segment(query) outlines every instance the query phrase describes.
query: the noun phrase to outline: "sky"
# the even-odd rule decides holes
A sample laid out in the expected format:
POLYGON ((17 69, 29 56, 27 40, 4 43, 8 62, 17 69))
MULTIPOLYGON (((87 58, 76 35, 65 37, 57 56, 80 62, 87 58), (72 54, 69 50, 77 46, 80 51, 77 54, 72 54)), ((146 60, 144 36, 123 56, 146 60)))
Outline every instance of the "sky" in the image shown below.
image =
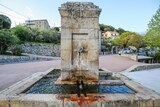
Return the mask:
POLYGON ((47 19, 51 27, 60 26, 61 24, 61 20, 60 15, 58 10, 58 6, 59 8, 63 2, 64 3, 68 1, 89 2, 93 2, 95 5, 99 6, 102 10, 99 21, 101 24, 105 24, 110 25, 116 28, 123 28, 123 29, 135 32, 140 32, 138 33, 146 32, 148 26, 147 26, 152 17, 156 12, 160 4, 160 0, 0 0, 0 14, 2 14, 6 15, 11 19, 12 23, 12 27, 21 23, 25 23, 25 20, 31 19, 29 20, 47 19))

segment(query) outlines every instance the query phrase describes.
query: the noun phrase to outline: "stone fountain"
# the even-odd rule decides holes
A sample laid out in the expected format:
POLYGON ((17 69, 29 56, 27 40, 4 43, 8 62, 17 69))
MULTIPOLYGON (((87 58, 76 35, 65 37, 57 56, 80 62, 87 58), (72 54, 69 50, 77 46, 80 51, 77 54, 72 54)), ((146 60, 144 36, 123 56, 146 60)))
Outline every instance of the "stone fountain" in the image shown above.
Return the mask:
POLYGON ((62 70, 61 75, 57 82, 58 83, 62 84, 66 84, 75 83, 76 80, 82 80, 82 78, 84 82, 90 83, 95 83, 98 81, 99 71, 99 49, 98 45, 99 37, 99 17, 101 10, 99 7, 90 2, 68 2, 63 4, 62 4, 59 10, 61 17, 61 64, 62 70))
POLYGON ((46 71, 36 73, 25 79, 20 81, 13 85, 0 92, 0 107, 160 107, 160 97, 159 93, 153 91, 137 83, 126 77, 122 74, 114 73, 115 77, 107 75, 114 74, 103 70, 103 67, 99 72, 99 65, 98 44, 99 38, 98 34, 99 30, 99 17, 101 10, 97 5, 96 7, 93 3, 87 2, 68 2, 63 4, 62 4, 59 10, 61 17, 61 64, 62 70, 58 69, 52 68, 46 71), (101 78, 106 75, 108 79, 101 78), (101 77, 100 74, 104 74, 101 77))

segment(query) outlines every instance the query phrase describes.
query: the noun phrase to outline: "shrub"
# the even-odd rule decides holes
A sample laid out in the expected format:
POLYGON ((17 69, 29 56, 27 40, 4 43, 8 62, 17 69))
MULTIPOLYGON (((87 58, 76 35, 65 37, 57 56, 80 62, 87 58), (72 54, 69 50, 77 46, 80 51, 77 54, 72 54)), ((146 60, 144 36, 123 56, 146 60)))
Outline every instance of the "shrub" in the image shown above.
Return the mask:
POLYGON ((13 55, 21 55, 22 51, 23 53, 22 46, 20 45, 15 45, 11 50, 13 55))
POLYGON ((47 43, 56 43, 54 44, 60 43, 60 34, 57 34, 59 33, 55 30, 44 30, 42 31, 41 32, 41 37, 42 35, 41 41, 47 43))
POLYGON ((13 34, 17 36, 21 41, 31 41, 31 35, 32 37, 31 31, 28 27, 24 26, 17 26, 12 29, 13 34))
POLYGON ((11 30, 2 29, 4 30, 0 30, 0 54, 4 54, 8 48, 10 46, 16 44, 19 40, 16 36, 12 35, 13 34, 9 31, 11 30))
POLYGON ((60 33, 59 35, 58 31, 54 30, 50 30, 50 34, 52 38, 52 41, 51 42, 56 44, 59 43, 60 43, 60 33))
POLYGON ((159 51, 153 55, 152 56, 156 61, 160 62, 160 51, 159 51))
POLYGON ((54 44, 60 43, 60 35, 57 30, 58 29, 45 30, 41 30, 37 28, 31 28, 24 26, 17 26, 12 29, 13 34, 17 36, 22 42, 22 43, 26 41, 31 42, 37 42, 52 43, 56 43, 54 44))
POLYGON ((37 28, 33 28, 29 29, 31 30, 31 36, 30 41, 35 42, 41 42, 41 39, 39 37, 40 33, 41 33, 39 29, 37 28))

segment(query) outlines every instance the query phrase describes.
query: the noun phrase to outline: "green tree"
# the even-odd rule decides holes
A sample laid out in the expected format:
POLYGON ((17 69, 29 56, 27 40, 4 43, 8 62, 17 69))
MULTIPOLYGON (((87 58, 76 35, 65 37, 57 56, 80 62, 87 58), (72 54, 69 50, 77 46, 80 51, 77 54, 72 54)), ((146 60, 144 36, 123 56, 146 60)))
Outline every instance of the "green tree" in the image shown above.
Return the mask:
POLYGON ((32 36, 30 28, 29 28, 25 26, 21 26, 19 25, 15 27, 12 29, 13 34, 17 36, 21 41, 31 41, 32 39, 32 37, 30 36, 32 36))
POLYGON ((100 29, 103 33, 105 26, 104 24, 103 24, 98 25, 100 26, 100 29))
POLYGON ((57 30, 58 29, 43 30, 36 28, 31 28, 24 26, 17 26, 12 29, 13 34, 17 36, 21 41, 26 42, 26 41, 31 42, 36 42, 51 43, 60 43, 60 35, 57 30))
POLYGON ((113 26, 107 25, 106 26, 104 29, 104 31, 114 31, 115 29, 113 26))
POLYGON ((143 37, 140 35, 133 32, 125 32, 123 33, 118 37, 113 40, 113 43, 116 45, 118 45, 123 48, 126 48, 130 46, 134 46, 138 49, 143 46, 144 46, 144 44, 143 37))
POLYGON ((114 37, 113 44, 119 46, 120 46, 120 36, 119 36, 115 38, 114 37))
POLYGON ((148 46, 155 47, 160 47, 160 6, 157 11, 156 12, 156 13, 152 18, 148 25, 148 30, 146 36, 145 34, 145 39, 147 43, 148 46))
POLYGON ((115 30, 120 34, 118 35, 120 35, 125 32, 127 31, 123 30, 125 29, 119 28, 115 30))
POLYGON ((60 31, 59 27, 55 27, 52 29, 58 31, 56 32, 60 31))
POLYGON ((30 41, 35 42, 41 42, 41 40, 42 42, 41 37, 39 37, 42 31, 40 29, 36 28, 32 28, 30 29, 31 31, 31 36, 30 41))
POLYGON ((102 32, 109 31, 114 31, 116 29, 112 26, 108 25, 100 24, 100 29, 102 32))
POLYGON ((10 46, 15 44, 19 41, 17 37, 13 35, 12 34, 10 30, 9 30, 4 29, 0 30, 0 54, 4 54, 8 48, 10 46))
POLYGON ((50 43, 56 43, 54 44, 60 43, 60 35, 57 30, 53 29, 49 30, 41 30, 40 33, 39 38, 41 42, 50 43))
POLYGON ((145 46, 145 43, 143 39, 143 36, 139 35, 140 34, 133 33, 130 38, 128 45, 131 46, 133 46, 137 48, 138 49, 145 46))
POLYGON ((116 29, 112 26, 103 24, 100 24, 100 29, 102 32, 111 31, 115 31, 119 33, 120 35, 125 32, 126 32, 124 29, 120 28, 116 29))
POLYGON ((0 14, 0 29, 10 29, 11 25, 11 21, 7 16, 0 14))
POLYGON ((58 29, 51 30, 52 33, 51 33, 54 38, 53 41, 55 44, 60 43, 60 33, 57 32, 60 32, 56 30, 58 29))

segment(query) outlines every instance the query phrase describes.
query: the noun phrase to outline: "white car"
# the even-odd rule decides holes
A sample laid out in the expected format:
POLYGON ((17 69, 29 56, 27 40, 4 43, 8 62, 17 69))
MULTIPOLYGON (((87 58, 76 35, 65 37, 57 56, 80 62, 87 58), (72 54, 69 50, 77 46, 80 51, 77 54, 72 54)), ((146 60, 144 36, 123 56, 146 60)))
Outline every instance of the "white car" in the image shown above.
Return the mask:
POLYGON ((118 52, 119 56, 120 55, 123 53, 128 54, 132 52, 133 51, 129 48, 125 48, 118 52))

